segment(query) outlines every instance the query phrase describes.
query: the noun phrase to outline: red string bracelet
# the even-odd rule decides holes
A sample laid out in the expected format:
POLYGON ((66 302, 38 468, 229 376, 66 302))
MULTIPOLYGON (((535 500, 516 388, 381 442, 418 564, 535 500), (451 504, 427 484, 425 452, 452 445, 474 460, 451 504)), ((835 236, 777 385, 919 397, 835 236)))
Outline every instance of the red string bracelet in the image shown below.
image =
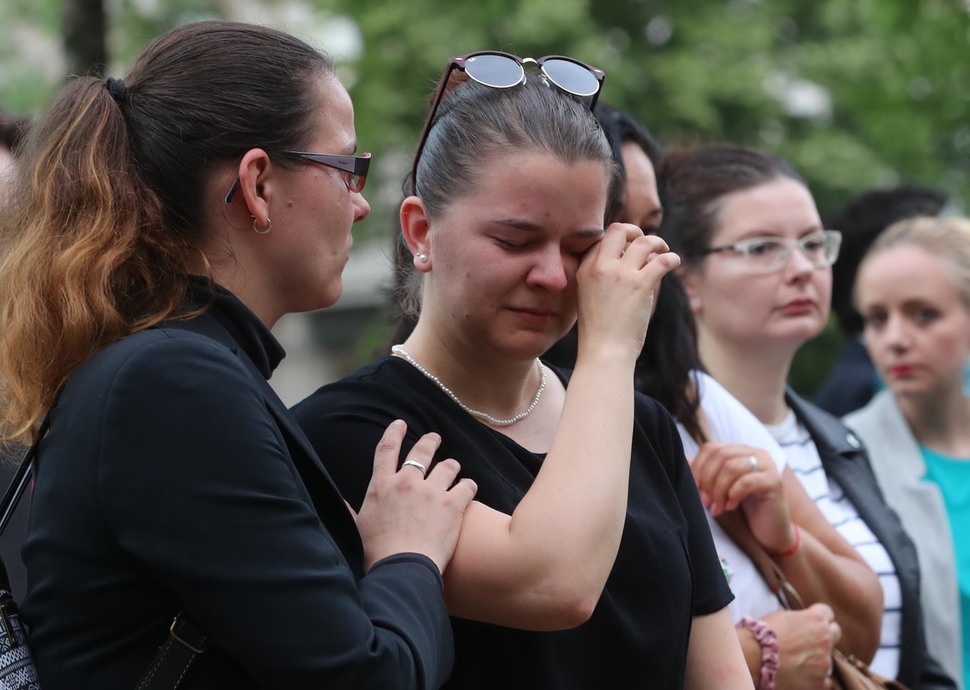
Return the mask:
POLYGON ((778 559, 788 558, 796 553, 800 546, 800 531, 797 523, 793 522, 791 523, 795 536, 795 540, 793 545, 784 552, 771 554, 773 558, 778 559))

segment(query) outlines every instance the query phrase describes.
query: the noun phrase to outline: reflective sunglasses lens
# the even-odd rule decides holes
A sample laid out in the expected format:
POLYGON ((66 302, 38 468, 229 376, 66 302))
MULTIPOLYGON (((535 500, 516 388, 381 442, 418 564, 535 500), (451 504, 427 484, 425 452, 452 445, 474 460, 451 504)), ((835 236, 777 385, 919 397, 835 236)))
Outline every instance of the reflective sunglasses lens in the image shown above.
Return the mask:
POLYGON ((515 86, 521 82, 524 76, 523 67, 511 58, 500 55, 490 54, 483 54, 470 57, 464 61, 464 67, 466 74, 476 81, 492 88, 507 88, 515 86))
POLYGON ((599 90, 599 82, 597 78, 590 70, 583 66, 567 60, 554 58, 543 61, 542 69, 546 76, 561 89, 580 97, 589 97, 595 95, 599 90))

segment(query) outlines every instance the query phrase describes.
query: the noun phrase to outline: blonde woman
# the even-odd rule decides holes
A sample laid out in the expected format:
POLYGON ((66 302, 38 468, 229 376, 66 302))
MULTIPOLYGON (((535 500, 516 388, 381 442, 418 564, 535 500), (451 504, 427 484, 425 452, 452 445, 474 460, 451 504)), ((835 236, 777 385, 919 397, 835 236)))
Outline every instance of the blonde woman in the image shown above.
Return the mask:
POLYGON ((952 217, 920 217, 895 223, 875 240, 859 267, 853 298, 863 319, 866 346, 886 387, 864 408, 846 417, 846 423, 856 431, 870 450, 873 467, 890 506, 894 508, 916 542, 922 576, 921 596, 928 641, 947 670, 967 688, 970 645, 970 465, 970 399, 967 387, 967 369, 970 358, 970 220, 952 217))

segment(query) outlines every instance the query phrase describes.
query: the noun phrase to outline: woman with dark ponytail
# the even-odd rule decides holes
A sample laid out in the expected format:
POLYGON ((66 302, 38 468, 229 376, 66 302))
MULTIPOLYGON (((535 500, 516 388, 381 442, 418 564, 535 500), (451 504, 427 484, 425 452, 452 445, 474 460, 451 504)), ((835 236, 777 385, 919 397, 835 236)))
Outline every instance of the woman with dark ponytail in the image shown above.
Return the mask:
POLYGON ((0 310, 3 439, 38 443, 30 520, 24 555, 30 585, 22 608, 44 688, 132 688, 145 673, 178 614, 207 638, 207 648, 185 676, 184 688, 438 687, 450 673, 452 645, 440 584, 475 484, 455 480, 459 467, 452 459, 424 472, 439 441, 435 434, 422 437, 397 470, 404 424, 391 423, 374 455, 374 482, 357 516, 348 510, 317 456, 266 381, 285 353, 269 331, 283 314, 331 306, 339 297, 353 223, 366 217, 370 207, 361 195, 370 156, 357 154, 352 105, 327 56, 281 31, 245 24, 204 21, 175 29, 149 44, 123 79, 76 78, 57 95, 22 147, 14 187, 3 211, 0 310))

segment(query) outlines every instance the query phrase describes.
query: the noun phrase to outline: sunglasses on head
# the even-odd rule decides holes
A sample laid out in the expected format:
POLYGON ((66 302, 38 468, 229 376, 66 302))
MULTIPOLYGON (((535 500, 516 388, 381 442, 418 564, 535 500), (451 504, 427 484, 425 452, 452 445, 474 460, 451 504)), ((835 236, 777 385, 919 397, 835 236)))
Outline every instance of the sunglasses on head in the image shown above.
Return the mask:
POLYGON ((502 89, 514 87, 526 82, 525 63, 534 64, 540 71, 547 83, 554 85, 561 90, 583 100, 589 108, 593 109, 606 75, 603 71, 569 57, 556 55, 534 58, 524 58, 498 51, 482 51, 468 54, 451 59, 433 95, 430 108, 414 156, 411 173, 412 188, 416 190, 416 173, 419 160, 433 124, 436 113, 446 92, 458 82, 463 80, 455 79, 457 70, 469 78, 485 86, 502 89))

